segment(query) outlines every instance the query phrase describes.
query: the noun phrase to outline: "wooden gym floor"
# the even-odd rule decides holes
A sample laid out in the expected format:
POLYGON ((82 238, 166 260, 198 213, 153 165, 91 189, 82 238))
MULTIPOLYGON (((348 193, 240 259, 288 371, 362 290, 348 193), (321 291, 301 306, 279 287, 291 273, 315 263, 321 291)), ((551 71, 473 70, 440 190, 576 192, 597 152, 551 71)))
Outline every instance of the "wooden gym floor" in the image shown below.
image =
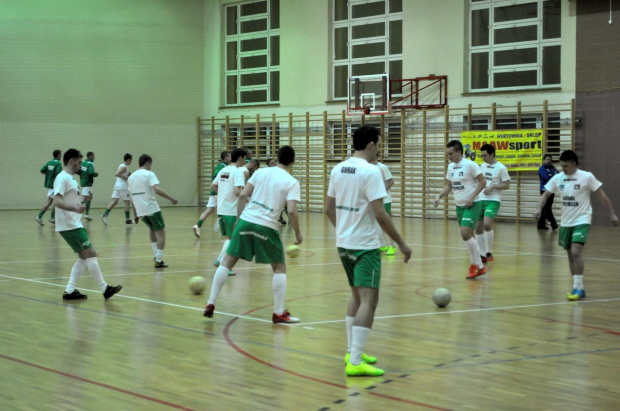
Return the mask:
MULTIPOLYGON (((620 293, 618 241, 620 231, 610 227, 593 227, 586 251, 586 300, 572 303, 564 299, 571 286, 566 255, 557 245, 557 233, 537 231, 534 225, 496 224, 495 261, 488 264, 489 274, 475 281, 464 280, 469 261, 454 221, 395 219, 415 253, 408 265, 398 257, 384 257, 380 304, 366 352, 377 356, 386 376, 374 378, 346 378, 342 361, 346 348, 344 316, 350 292, 335 249, 333 229, 321 213, 301 213, 301 224, 305 238, 299 258, 289 261, 287 308, 303 321, 298 325, 272 325, 271 268, 241 261, 222 291, 213 320, 202 317, 206 296, 193 296, 187 288, 189 277, 203 275, 210 284, 214 269, 212 263, 221 248, 221 238, 211 230, 213 218, 204 223, 202 240, 196 240, 191 230, 202 208, 164 208, 167 236, 164 259, 171 267, 155 270, 145 225, 125 227, 121 208, 112 211, 106 228, 98 218, 86 224, 107 283, 124 285, 120 294, 105 302, 86 270, 77 286, 90 299, 77 303, 63 303, 61 296, 76 257, 49 223, 39 228, 34 220, 35 211, 0 211, 0 311, 0 404, 2 409, 147 409, 246 410, 510 409, 514 410, 617 409, 620 399, 617 373, 620 368, 620 293), (429 295, 440 285, 450 289, 454 300, 445 310, 434 307, 429 295)), ((284 245, 292 242, 291 228, 283 228, 284 245)))

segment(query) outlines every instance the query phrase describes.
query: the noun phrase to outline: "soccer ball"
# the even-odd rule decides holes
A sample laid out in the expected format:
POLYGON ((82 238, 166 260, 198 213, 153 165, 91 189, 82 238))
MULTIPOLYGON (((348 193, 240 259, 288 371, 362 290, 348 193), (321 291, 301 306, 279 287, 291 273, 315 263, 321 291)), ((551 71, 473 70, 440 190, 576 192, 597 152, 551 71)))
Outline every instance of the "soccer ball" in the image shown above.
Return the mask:
POLYGON ((445 288, 437 288, 433 293, 432 299, 435 304, 440 308, 442 308, 447 307, 451 300, 451 294, 449 290, 445 288))
POLYGON ((197 295, 201 295, 205 290, 207 286, 207 283, 205 278, 200 276, 193 276, 189 281, 189 287, 193 294, 197 295))
POLYGON ((286 250, 286 254, 291 258, 296 258, 299 254, 299 247, 298 247, 295 245, 289 245, 286 250))

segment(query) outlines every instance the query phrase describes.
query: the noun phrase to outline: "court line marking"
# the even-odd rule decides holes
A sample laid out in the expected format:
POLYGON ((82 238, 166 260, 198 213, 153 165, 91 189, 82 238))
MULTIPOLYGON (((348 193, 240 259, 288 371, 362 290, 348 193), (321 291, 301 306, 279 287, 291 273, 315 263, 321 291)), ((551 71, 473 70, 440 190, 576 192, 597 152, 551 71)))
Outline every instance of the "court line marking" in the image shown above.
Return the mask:
MULTIPOLYGON (((122 298, 144 302, 158 304, 172 307, 192 310, 197 311, 203 311, 203 309, 184 305, 137 297, 124 294, 116 294, 115 298, 122 298)), ((10 276, 4 274, 0 274, 0 277, 40 284, 66 288, 65 285, 46 282, 42 281, 10 276)), ((223 315, 233 317, 243 318, 260 322, 272 323, 272 320, 266 320, 261 318, 251 317, 219 311, 215 311, 219 315, 223 315)), ((84 288, 80 288, 83 290, 95 293, 100 294, 101 290, 96 290, 84 288)))

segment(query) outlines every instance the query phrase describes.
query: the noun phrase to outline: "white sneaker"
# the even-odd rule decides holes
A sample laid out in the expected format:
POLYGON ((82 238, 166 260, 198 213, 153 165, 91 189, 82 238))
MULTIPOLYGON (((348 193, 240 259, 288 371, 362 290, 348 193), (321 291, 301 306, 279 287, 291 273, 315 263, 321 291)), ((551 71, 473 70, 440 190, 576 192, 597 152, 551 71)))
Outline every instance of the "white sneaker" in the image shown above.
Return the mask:
POLYGON ((54 218, 50 218, 49 221, 51 224, 55 224, 55 219, 54 218))
POLYGON ((89 221, 91 221, 93 218, 89 215, 84 215, 84 218, 89 221))
POLYGON ((35 216, 35 220, 40 226, 44 226, 42 219, 37 216, 36 218, 35 216))
POLYGON ((220 230, 220 226, 219 223, 220 219, 219 218, 217 219, 216 220, 214 224, 213 229, 214 232, 218 232, 220 230))
POLYGON ((101 217, 102 223, 105 225, 107 225, 107 216, 106 214, 102 214, 101 217))
POLYGON ((201 238, 200 227, 197 226, 199 225, 195 225, 191 228, 193 228, 194 233, 197 238, 201 238))

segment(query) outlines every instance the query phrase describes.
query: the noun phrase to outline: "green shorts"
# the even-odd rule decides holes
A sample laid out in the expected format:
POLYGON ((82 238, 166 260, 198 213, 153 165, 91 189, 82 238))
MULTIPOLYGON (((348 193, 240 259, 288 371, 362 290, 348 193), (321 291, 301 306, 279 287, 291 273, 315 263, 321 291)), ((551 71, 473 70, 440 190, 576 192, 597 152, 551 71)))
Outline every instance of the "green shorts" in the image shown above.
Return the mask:
POLYGON ((92 247, 92 246, 88 238, 88 234, 84 228, 78 228, 73 230, 61 231, 59 232, 63 239, 68 243, 75 253, 78 253, 82 251, 92 247))
POLYGON ((349 284, 352 287, 379 288, 381 276, 381 254, 379 249, 369 250, 351 250, 338 247, 338 252, 348 278, 349 284))
POLYGON ((386 209, 387 214, 391 216, 391 207, 392 203, 384 203, 385 211, 386 209))
POLYGON ((237 220, 237 216, 229 216, 219 215, 219 223, 221 235, 231 238, 233 234, 234 230, 234 226, 237 220))
POLYGON ((567 250, 571 248, 572 243, 577 243, 586 244, 589 232, 590 227, 589 223, 570 227, 560 227, 558 242, 560 246, 567 250))
POLYGON ((470 209, 463 206, 456 206, 457 219, 460 227, 466 227, 475 228, 476 222, 482 219, 483 213, 482 205, 482 201, 475 201, 470 209))
POLYGON ((280 237, 280 233, 274 229, 240 219, 232 235, 231 240, 226 252, 230 256, 251 262, 254 257, 256 263, 265 264, 272 264, 283 263, 285 260, 283 246, 280 237))
POLYGON ((483 200, 482 202, 481 200, 482 206, 483 217, 489 217, 495 220, 497 216, 499 211, 500 205, 501 204, 499 201, 489 200, 483 200))
POLYGON ((151 215, 147 215, 140 217, 141 219, 151 230, 158 231, 165 228, 164 220, 161 211, 159 211, 151 215))

